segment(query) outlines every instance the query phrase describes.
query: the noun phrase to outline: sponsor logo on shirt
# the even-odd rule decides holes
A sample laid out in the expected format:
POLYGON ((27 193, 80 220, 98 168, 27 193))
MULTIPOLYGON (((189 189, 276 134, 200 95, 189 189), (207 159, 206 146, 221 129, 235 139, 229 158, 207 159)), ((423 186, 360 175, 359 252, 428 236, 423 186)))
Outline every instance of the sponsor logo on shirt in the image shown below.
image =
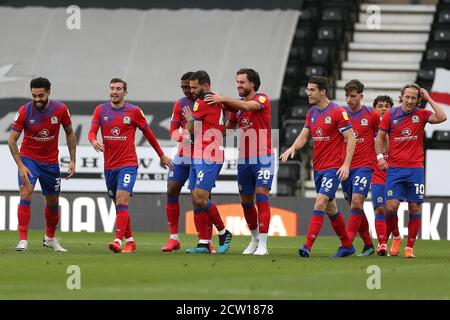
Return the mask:
POLYGON ((123 123, 126 124, 130 124, 131 122, 131 118, 129 116, 125 116, 123 119, 123 123))
POLYGON ((323 132, 321 128, 317 128, 316 131, 315 130, 317 136, 322 136, 323 132))
POLYGON ((331 117, 329 116, 328 115, 325 119, 324 123, 327 124, 331 124, 332 120, 331 122, 331 117))
POLYGON ((194 112, 198 110, 199 104, 198 102, 195 102, 193 109, 194 112))
POLYGON ((38 136, 34 136, 33 139, 34 140, 38 142, 46 142, 50 141, 54 139, 54 136, 49 136, 50 134, 49 130, 45 128, 39 131, 38 136))
POLYGON ((115 127, 111 129, 111 134, 113 134, 115 136, 119 136, 120 134, 120 129, 117 127, 115 127))
POLYGON ((122 141, 127 139, 127 137, 125 136, 120 136, 120 129, 117 127, 115 127, 110 130, 110 131, 112 135, 110 136, 104 136, 103 138, 106 140, 114 140, 119 141, 117 140, 122 140, 122 141))
POLYGON ((411 134, 411 130, 408 128, 406 128, 402 130, 401 134, 404 136, 410 136, 411 134))
POLYGON ((368 126, 368 120, 366 118, 362 118, 364 119, 361 119, 361 126, 368 126))
POLYGON ((51 124, 58 124, 58 118, 56 116, 52 116, 51 119, 51 124))
POLYGON ((267 99, 263 96, 259 96, 258 100, 260 103, 264 103, 266 100, 267 99))
POLYGON ((243 117, 240 122, 240 126, 244 131, 252 127, 253 125, 252 121, 251 123, 249 119, 250 118, 244 117, 243 117))

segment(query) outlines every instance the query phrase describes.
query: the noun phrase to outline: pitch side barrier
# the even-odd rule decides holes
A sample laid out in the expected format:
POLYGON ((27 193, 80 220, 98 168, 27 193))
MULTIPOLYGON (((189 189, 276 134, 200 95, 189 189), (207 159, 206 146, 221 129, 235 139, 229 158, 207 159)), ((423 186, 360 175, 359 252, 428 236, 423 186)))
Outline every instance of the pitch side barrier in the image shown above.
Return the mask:
MULTIPOLYGON (((105 193, 63 193, 60 200, 61 214, 59 229, 63 232, 113 232, 115 217, 115 207, 105 193)), ((276 236, 305 236, 314 202, 312 198, 288 197, 281 197, 273 196, 270 200, 272 211, 271 226, 269 230, 269 235, 276 236)), ((151 194, 135 193, 130 204, 130 213, 133 218, 134 231, 151 232, 167 232, 167 226, 165 207, 166 196, 162 194, 151 194)), ((427 198, 422 207, 422 226, 418 238, 426 240, 450 240, 450 198, 427 198)), ((218 205, 227 228, 236 235, 251 235, 246 225, 238 195, 213 195, 214 202, 218 205)), ((1 192, 0 197, 0 230, 17 230, 17 206, 19 202, 18 192, 1 192)), ((194 234, 193 225, 191 199, 189 195, 180 195, 180 208, 182 213, 180 221, 180 231, 194 234)), ((30 225, 30 229, 45 229, 44 220, 42 219, 44 204, 42 195, 38 193, 33 197, 31 208, 32 212, 30 225)), ((404 238, 407 234, 407 203, 401 203, 399 210, 399 231, 404 238)), ((376 237, 374 222, 374 214, 371 201, 365 201, 364 209, 369 221, 372 236, 376 237)), ((349 214, 349 209, 344 200, 338 199, 338 206, 347 221, 349 214)), ((329 223, 325 223, 320 235, 335 235, 329 223)))

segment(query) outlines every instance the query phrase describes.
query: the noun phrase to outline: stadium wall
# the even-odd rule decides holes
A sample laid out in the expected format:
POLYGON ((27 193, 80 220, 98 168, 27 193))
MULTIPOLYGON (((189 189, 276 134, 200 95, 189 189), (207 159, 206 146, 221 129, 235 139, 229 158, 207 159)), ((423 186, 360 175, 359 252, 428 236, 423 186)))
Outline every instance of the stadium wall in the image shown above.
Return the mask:
MULTIPOLYGON (((115 209, 113 204, 108 198, 106 193, 63 193, 60 200, 61 212, 61 218, 59 229, 64 232, 113 232, 115 217, 115 209)), ((272 219, 269 234, 276 236, 302 236, 306 233, 315 199, 290 197, 271 197, 272 219)), ((165 211, 165 194, 145 194, 139 193, 134 195, 130 203, 130 211, 132 219, 133 230, 145 232, 167 232, 167 225, 165 211)), ((422 205, 422 228, 418 239, 431 240, 450 240, 450 198, 430 198, 422 205)), ((218 204, 228 228, 235 234, 246 235, 250 234, 246 227, 238 195, 213 195, 214 202, 218 204)), ((0 230, 17 230, 17 207, 19 200, 18 192, 1 192, 0 197, 0 230)), ((30 229, 44 229, 43 196, 38 192, 33 198, 30 229)), ((193 232, 189 226, 192 222, 191 215, 186 213, 192 210, 191 199, 189 195, 180 195, 180 207, 181 211, 180 226, 181 232, 193 232)), ((407 203, 402 203, 399 209, 399 229, 402 236, 407 236, 407 203)), ((375 237, 373 206, 370 201, 365 201, 364 208, 370 224, 371 234, 375 237)), ((338 199, 338 205, 347 221, 349 214, 348 205, 342 200, 338 199)), ((325 223, 320 235, 334 235, 334 231, 329 223, 325 223)))

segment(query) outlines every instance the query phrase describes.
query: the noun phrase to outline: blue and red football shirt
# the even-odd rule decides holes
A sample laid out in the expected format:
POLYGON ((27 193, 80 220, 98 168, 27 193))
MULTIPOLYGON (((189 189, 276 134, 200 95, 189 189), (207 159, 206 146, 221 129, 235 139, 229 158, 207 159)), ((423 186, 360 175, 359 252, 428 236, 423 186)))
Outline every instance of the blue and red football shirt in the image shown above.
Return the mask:
POLYGON ((405 168, 424 168, 424 150, 423 146, 424 134, 424 128, 433 112, 429 110, 416 108, 409 113, 404 112, 400 105, 392 108, 385 113, 381 122, 380 129, 388 133, 389 137, 389 153, 388 163, 390 167, 405 168))
POLYGON ((223 104, 208 104, 204 101, 203 96, 195 100, 192 117, 197 123, 194 128, 194 149, 193 158, 198 159, 203 159, 215 162, 221 163, 224 161, 223 140, 223 128, 226 109, 223 104), (196 127, 201 123, 201 131, 196 127))
POLYGON ((116 169, 128 166, 138 166, 135 142, 135 137, 136 127, 141 130, 152 145, 160 157, 163 153, 152 132, 147 122, 144 114, 139 107, 129 103, 125 103, 122 107, 117 109, 112 107, 111 103, 105 103, 97 106, 94 111, 89 139, 92 142, 96 137, 99 126, 101 129, 103 143, 105 147, 104 154, 104 168, 107 170, 116 169))
MULTIPOLYGON (((374 107, 363 106, 358 112, 352 112, 349 107, 344 107, 349 117, 356 140, 356 145, 351 164, 349 169, 358 168, 372 168, 376 163, 376 154, 374 145, 374 141, 380 122, 379 114, 375 111, 374 107)), ((345 157, 345 150, 344 152, 344 159, 345 157)))
POLYGON ((352 128, 349 118, 344 108, 334 102, 330 102, 327 107, 320 109, 316 106, 311 107, 307 114, 305 128, 310 129, 314 144, 313 151, 313 169, 319 171, 331 169, 337 169, 341 167, 345 160, 344 153, 344 136, 340 133, 352 128))
POLYGON ((70 114, 66 105, 56 100, 49 100, 49 104, 47 108, 43 110, 38 110, 34 105, 32 101, 20 107, 16 115, 11 129, 21 133, 24 129, 24 138, 20 148, 20 156, 27 157, 39 162, 51 164, 57 164, 59 151, 58 148, 58 141, 60 125, 67 126, 71 124, 70 114))
POLYGON ((272 154, 271 131, 271 109, 270 100, 268 96, 262 93, 257 93, 252 100, 257 102, 260 106, 260 110, 243 111, 239 111, 231 113, 228 121, 232 123, 238 123, 240 129, 243 131, 240 136, 239 151, 239 158, 247 158, 272 154))

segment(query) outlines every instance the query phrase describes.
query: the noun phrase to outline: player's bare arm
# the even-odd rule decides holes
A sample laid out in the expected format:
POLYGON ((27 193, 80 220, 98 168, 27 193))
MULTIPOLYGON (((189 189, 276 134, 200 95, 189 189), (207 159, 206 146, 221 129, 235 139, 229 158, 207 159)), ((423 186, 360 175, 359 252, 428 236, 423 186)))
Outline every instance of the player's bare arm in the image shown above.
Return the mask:
POLYGON ((433 100, 429 94, 426 89, 422 88, 420 90, 420 94, 422 99, 427 101, 433 109, 434 113, 429 117, 428 122, 432 124, 436 124, 441 123, 447 120, 447 118, 446 114, 438 104, 433 100))
POLYGON ((19 153, 19 149, 17 145, 17 142, 20 136, 20 133, 16 131, 12 130, 11 129, 10 135, 8 141, 8 145, 11 153, 18 167, 19 173, 19 175, 23 182, 27 185, 30 183, 28 176, 32 177, 32 174, 30 170, 25 166, 20 158, 19 153))
POLYGON ((350 129, 343 132, 342 133, 347 142, 346 147, 346 154, 344 162, 342 166, 338 169, 337 174, 340 180, 343 181, 347 180, 347 179, 349 175, 349 170, 350 166, 353 156, 356 145, 356 140, 353 129, 350 129))
MULTIPOLYGON (((183 115, 188 123, 192 118, 192 111, 189 106, 185 106, 182 111, 183 115)), ((186 130, 183 130, 183 141, 189 141, 191 137, 190 136, 189 132, 186 126, 186 130)))
POLYGON ((168 168, 169 166, 170 170, 174 170, 174 167, 172 161, 167 155, 163 154, 162 156, 161 154, 160 160, 161 166, 166 169, 167 166, 168 168))
POLYGON ((289 156, 292 160, 295 155, 296 151, 302 149, 308 142, 310 138, 310 129, 304 127, 297 138, 296 139, 292 146, 288 149, 280 156, 280 161, 284 162, 288 161, 289 156))
POLYGON ((260 110, 261 106, 258 102, 254 101, 247 101, 234 99, 222 96, 218 94, 208 94, 210 95, 206 95, 205 100, 208 104, 216 104, 223 103, 223 104, 236 110, 247 111, 260 110))
POLYGON ((382 130, 379 130, 375 141, 375 149, 377 156, 378 165, 379 169, 385 171, 389 168, 387 162, 382 154, 386 151, 385 148, 388 142, 388 136, 386 132, 382 130))
POLYGON ((68 146, 70 157, 70 162, 68 172, 68 176, 67 174, 66 180, 73 176, 75 172, 76 162, 76 137, 73 130, 72 125, 69 125, 65 127, 64 128, 66 135, 67 146, 68 146))

